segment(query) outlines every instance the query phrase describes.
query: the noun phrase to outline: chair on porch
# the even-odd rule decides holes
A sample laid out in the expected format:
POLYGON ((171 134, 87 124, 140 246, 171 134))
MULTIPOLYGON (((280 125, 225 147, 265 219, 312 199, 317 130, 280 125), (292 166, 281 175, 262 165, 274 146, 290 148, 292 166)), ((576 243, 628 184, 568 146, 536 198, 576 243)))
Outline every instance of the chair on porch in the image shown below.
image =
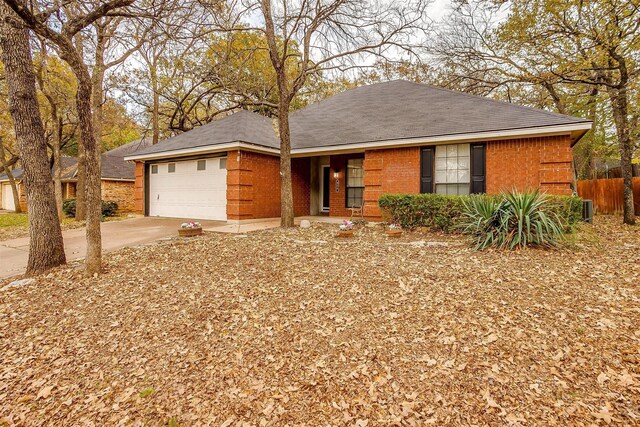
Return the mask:
POLYGON ((358 206, 360 207, 353 207, 347 208, 351 211, 351 215, 350 219, 353 219, 354 217, 358 217, 363 220, 364 220, 363 211, 364 206, 362 205, 358 206))

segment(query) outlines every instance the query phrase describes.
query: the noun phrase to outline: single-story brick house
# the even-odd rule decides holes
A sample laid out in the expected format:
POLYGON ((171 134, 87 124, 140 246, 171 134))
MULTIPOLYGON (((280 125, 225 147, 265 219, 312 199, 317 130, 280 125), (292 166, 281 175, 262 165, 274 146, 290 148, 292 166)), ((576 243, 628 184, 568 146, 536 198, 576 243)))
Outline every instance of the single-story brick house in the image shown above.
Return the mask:
MULTIPOLYGON (((381 217, 377 199, 384 193, 440 193, 447 194, 494 193, 513 188, 537 188, 553 194, 570 194, 572 178, 572 147, 591 127, 591 121, 400 80, 351 89, 290 114, 294 208, 297 216, 325 214, 340 217, 349 216, 349 207, 364 206, 364 216, 373 220, 381 217)), ((168 139, 124 158, 136 162, 136 210, 147 215, 224 220, 232 222, 278 217, 280 212, 279 144, 272 120, 254 113, 243 111, 168 139)))
MULTIPOLYGON (((151 145, 149 140, 142 139, 121 146, 101 154, 101 185, 102 199, 117 202, 119 212, 133 212, 135 208, 135 165, 124 160, 125 156, 151 145)), ((77 161, 76 157, 61 156, 62 171, 61 182, 63 199, 74 198, 76 194, 77 172, 77 161)), ((0 174, 0 207, 11 211, 15 209, 13 193, 6 174, 0 174)), ((21 207, 24 213, 27 209, 26 193, 22 179, 22 169, 16 168, 12 172, 17 184, 21 207)))

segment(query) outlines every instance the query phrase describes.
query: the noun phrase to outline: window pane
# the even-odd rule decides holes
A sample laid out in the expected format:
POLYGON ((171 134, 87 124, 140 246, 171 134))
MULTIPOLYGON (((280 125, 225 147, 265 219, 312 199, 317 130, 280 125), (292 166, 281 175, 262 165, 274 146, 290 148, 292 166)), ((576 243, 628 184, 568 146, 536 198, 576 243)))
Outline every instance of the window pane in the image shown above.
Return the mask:
POLYGON ((347 187, 359 187, 363 186, 363 159, 349 159, 347 162, 347 187))
POLYGON ((206 170, 206 160, 198 160, 197 165, 197 170, 200 171, 206 170))
POLYGON ((459 184, 436 184, 436 194, 453 195, 469 195, 469 184, 465 183, 459 184))
POLYGON ((172 163, 168 164, 168 172, 170 173, 174 173, 176 168, 176 167, 175 163, 172 163))
POLYGON ((226 169, 227 158, 221 158, 219 164, 219 169, 226 169))
POLYGON ((361 207, 363 203, 363 188, 347 188, 347 207, 361 207))
POLYGON ((454 184, 451 186, 436 186, 436 192, 440 194, 458 194, 459 192, 457 184, 468 184, 470 181, 470 148, 469 144, 451 144, 436 146, 436 165, 435 184, 454 184))
POLYGON ((461 156, 459 157, 458 158, 458 167, 461 169, 469 169, 470 161, 468 156, 461 156))
POLYGON ((151 168, 151 173, 153 174, 157 174, 158 172, 158 165, 152 165, 151 168))

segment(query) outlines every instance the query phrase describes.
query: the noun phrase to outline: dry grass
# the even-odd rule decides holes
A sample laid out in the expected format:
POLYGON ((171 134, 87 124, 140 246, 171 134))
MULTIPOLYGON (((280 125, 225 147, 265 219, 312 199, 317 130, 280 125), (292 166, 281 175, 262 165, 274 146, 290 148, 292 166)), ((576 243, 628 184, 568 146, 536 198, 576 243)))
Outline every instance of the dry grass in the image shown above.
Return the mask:
POLYGON ((108 255, 105 275, 85 280, 73 265, 37 279, 36 283, 0 292, 0 418, 8 425, 328 425, 639 425, 640 415, 640 227, 621 227, 618 219, 598 218, 597 226, 585 226, 571 248, 561 251, 475 252, 457 237, 414 233, 389 241, 378 229, 363 229, 351 240, 337 240, 329 228, 261 231, 247 236, 213 235, 123 250, 108 255))

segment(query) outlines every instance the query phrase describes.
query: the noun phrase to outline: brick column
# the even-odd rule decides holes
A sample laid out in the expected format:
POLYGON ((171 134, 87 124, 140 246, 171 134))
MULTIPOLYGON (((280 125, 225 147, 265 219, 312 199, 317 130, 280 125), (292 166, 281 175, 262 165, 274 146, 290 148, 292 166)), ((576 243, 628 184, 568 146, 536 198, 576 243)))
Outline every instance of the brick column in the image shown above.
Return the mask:
POLYGON ((134 204, 134 212, 140 214, 144 214, 144 184, 144 173, 145 167, 144 163, 140 161, 135 161, 135 171, 134 204))
POLYGON ((247 158, 248 153, 242 152, 237 150, 228 152, 227 163, 227 219, 233 221, 245 220, 253 218, 253 180, 250 159, 247 158))
POLYGON ((372 151, 365 151, 364 168, 364 183, 365 187, 364 192, 364 215, 367 220, 378 221, 381 219, 381 212, 377 202, 383 193, 383 160, 384 152, 381 150, 374 150, 372 151))

